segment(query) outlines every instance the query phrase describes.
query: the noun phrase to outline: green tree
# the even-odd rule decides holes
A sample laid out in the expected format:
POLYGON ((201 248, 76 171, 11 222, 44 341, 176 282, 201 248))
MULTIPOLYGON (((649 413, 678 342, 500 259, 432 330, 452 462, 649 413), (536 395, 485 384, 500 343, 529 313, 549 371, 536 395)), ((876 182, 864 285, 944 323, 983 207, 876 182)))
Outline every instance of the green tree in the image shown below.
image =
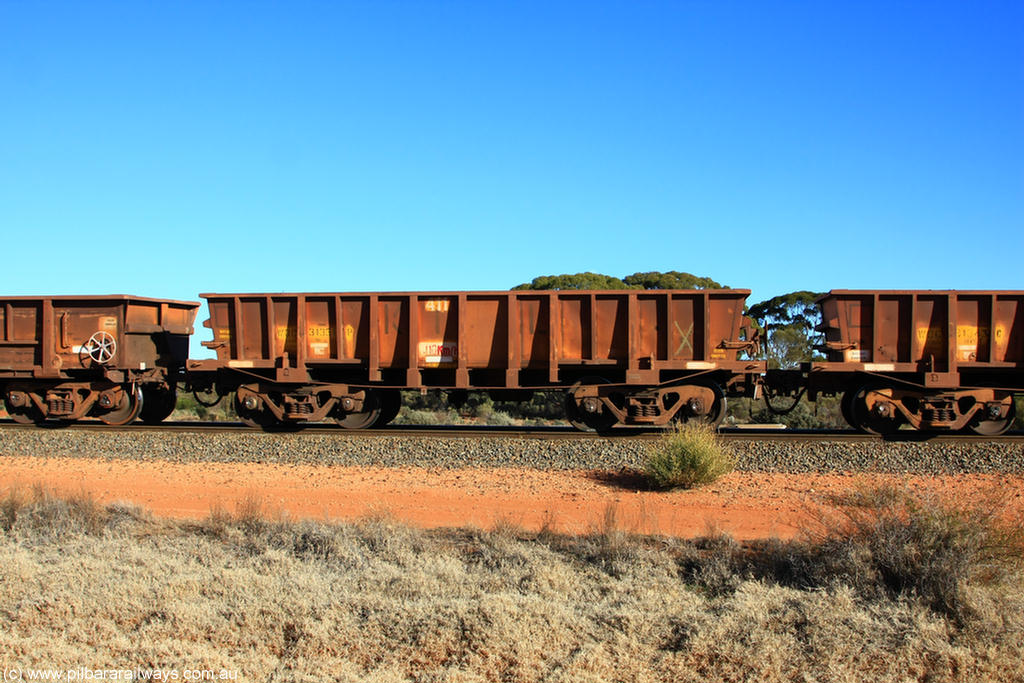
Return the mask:
POLYGON ((513 288, 513 290, 556 290, 589 289, 601 290, 628 289, 632 288, 616 277, 589 272, 569 274, 535 277, 530 283, 523 283, 513 288))
POLYGON ((720 289, 727 288, 710 278, 696 276, 690 273, 675 271, 661 272, 653 271, 651 272, 637 272, 622 279, 624 283, 631 286, 646 289, 720 289))
POLYGON ((782 295, 757 303, 750 307, 747 314, 757 323, 765 340, 762 347, 771 368, 794 368, 802 361, 814 359, 814 346, 819 340, 817 329, 821 321, 820 310, 814 301, 821 295, 807 290, 782 295))
POLYGON ((690 273, 675 271, 662 272, 652 271, 635 273, 622 279, 612 276, 589 272, 582 273, 545 276, 534 278, 531 282, 518 285, 513 290, 553 290, 586 289, 609 290, 620 289, 720 289, 727 288, 711 278, 697 276, 690 273))

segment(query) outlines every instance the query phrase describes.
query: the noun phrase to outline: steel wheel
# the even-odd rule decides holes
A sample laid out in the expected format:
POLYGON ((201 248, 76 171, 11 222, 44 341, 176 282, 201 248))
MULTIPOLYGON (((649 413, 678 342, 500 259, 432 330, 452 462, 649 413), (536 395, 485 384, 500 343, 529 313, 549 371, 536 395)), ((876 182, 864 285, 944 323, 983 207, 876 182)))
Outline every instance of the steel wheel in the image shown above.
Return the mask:
POLYGON ((276 424, 276 420, 272 414, 258 406, 252 409, 246 408, 243 403, 239 399, 236 391, 233 400, 233 404, 237 415, 240 421, 251 427, 264 429, 276 424))
POLYGON ((41 415, 36 416, 27 412, 20 412, 17 410, 13 413, 9 408, 7 411, 10 418, 15 422, 21 424, 31 424, 39 422, 43 419, 41 415))
POLYGON ((5 409, 12 420, 20 424, 30 424, 44 422, 44 417, 35 405, 31 403, 27 406, 21 407, 15 407, 11 405, 9 401, 5 399, 5 409))
POLYGON ((118 405, 109 411, 103 413, 98 416, 100 420, 107 424, 116 426, 130 423, 138 416, 143 404, 143 396, 140 388, 124 388, 121 393, 121 397, 118 405))
POLYGON ((847 391, 840 397, 840 408, 842 416, 849 426, 856 428, 856 426, 853 415, 852 404, 855 394, 853 391, 847 391))
POLYGON ((158 386, 146 386, 142 388, 143 402, 139 417, 145 424, 157 424, 169 417, 176 407, 177 395, 175 386, 171 385, 168 389, 158 386))
POLYGON ((375 425, 381 415, 382 410, 381 403, 378 399, 377 392, 369 390, 365 390, 365 397, 363 401, 363 409, 359 412, 339 412, 334 415, 335 421, 342 427, 346 429, 364 429, 375 425))
POLYGON ((674 421, 681 423, 689 422, 707 424, 716 427, 723 421, 727 411, 726 397, 723 389, 716 382, 708 382, 689 385, 682 385, 678 388, 695 387, 706 390, 710 393, 702 397, 690 398, 687 403, 696 399, 697 403, 682 406, 674 417, 674 421), (705 401, 710 401, 710 406, 705 406, 705 401))
POLYGON ((1002 434, 1009 430, 1013 423, 1016 415, 1015 406, 1011 396, 1008 404, 1006 417, 996 419, 986 419, 976 418, 968 425, 968 429, 976 434, 983 436, 997 436, 1002 434))
POLYGON ((372 426, 376 428, 380 428, 386 426, 396 418, 402 406, 402 400, 400 391, 396 390, 383 390, 378 392, 380 407, 380 412, 379 416, 372 426))
POLYGON ((895 404, 892 388, 874 383, 868 383, 855 390, 850 398, 848 404, 851 421, 854 427, 864 432, 883 435, 897 432, 904 421, 899 412, 887 404, 895 404))
POLYGON ((576 429, 586 432, 604 432, 609 430, 618 423, 618 418, 605 407, 603 403, 598 406, 598 410, 592 412, 581 409, 577 402, 575 395, 576 390, 583 386, 606 384, 607 380, 600 377, 585 377, 574 385, 566 392, 564 400, 564 407, 566 418, 576 429))

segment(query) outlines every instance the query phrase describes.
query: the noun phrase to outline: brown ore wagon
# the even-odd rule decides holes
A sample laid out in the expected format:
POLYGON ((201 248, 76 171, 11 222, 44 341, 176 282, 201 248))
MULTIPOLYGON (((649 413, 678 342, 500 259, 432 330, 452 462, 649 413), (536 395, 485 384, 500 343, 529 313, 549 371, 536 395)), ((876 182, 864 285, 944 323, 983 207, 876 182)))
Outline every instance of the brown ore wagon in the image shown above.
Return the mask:
POLYGON ((177 382, 183 379, 189 341, 199 303, 152 299, 121 295, 98 296, 0 297, 0 388, 8 414, 18 422, 69 421, 92 415, 109 424, 124 424, 140 417, 148 422, 159 422, 174 410, 177 382))
POLYGON ((208 302, 213 340, 202 343, 216 352, 216 359, 189 361, 189 378, 195 387, 225 396, 235 391, 235 406, 242 420, 267 427, 332 418, 349 429, 385 424, 397 415, 401 390, 487 391, 499 399, 525 400, 535 391, 564 391, 567 416, 579 428, 604 430, 618 424, 663 425, 675 420, 701 420, 717 423, 724 416, 726 395, 752 395, 765 363, 743 358, 757 349, 757 338, 746 334, 749 321, 742 315, 749 290, 645 290, 601 291, 554 291, 366 293, 202 294, 208 302))
POLYGON ((810 399, 819 394, 842 394, 842 410, 849 424, 869 432, 890 433, 905 425, 924 431, 968 430, 983 435, 995 435, 1008 430, 1014 419, 1013 395, 1024 390, 1024 291, 940 291, 834 290, 820 298, 826 361, 807 363, 805 382, 810 399))

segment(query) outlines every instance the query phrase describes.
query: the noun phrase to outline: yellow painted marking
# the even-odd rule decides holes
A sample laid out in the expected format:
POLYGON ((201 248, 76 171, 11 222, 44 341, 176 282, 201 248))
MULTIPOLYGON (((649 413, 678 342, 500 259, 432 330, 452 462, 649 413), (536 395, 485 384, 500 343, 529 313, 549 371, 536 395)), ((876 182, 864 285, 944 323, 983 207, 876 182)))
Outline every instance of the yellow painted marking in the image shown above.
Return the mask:
POLYGON ((354 358, 355 352, 355 330, 354 326, 350 324, 346 324, 343 331, 345 344, 344 358, 354 358))
POLYGON ((958 345, 968 345, 977 346, 979 338, 979 330, 976 326, 960 325, 957 328, 957 341, 958 345))
POLYGON ((450 307, 450 300, 444 299, 440 299, 438 300, 427 300, 423 302, 426 312, 448 312, 450 307))
POLYGON ((960 361, 976 361, 980 349, 987 346, 989 342, 989 328, 966 325, 959 325, 957 328, 957 356, 960 361))
POLYGON ((314 325, 307 328, 307 341, 309 353, 312 357, 321 358, 328 357, 330 349, 330 327, 323 325, 314 325))
POLYGON ((932 347, 937 346, 941 347, 944 343, 944 337, 943 330, 939 328, 923 327, 918 327, 916 331, 918 341, 921 347, 932 347))

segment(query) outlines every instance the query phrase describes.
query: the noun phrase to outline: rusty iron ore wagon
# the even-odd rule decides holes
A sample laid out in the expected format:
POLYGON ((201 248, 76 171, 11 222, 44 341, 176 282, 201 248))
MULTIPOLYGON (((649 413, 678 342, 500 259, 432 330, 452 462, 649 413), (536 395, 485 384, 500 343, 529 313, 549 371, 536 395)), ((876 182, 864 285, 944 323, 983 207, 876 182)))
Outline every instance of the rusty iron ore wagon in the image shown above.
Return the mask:
POLYGON ((498 399, 527 399, 535 391, 564 390, 567 418, 579 428, 603 430, 618 424, 659 425, 690 419, 718 423, 724 415, 726 395, 752 395, 766 364, 741 357, 755 350, 758 342, 743 335, 750 322, 742 315, 749 290, 652 290, 596 291, 544 291, 369 293, 203 294, 208 303, 213 340, 202 343, 216 352, 216 359, 188 361, 188 374, 194 387, 226 396, 233 392, 237 413, 247 423, 268 427, 334 418, 342 427, 361 428, 389 423, 398 413, 401 390, 489 391, 498 399))
POLYGON ((10 415, 19 422, 72 421, 91 415, 111 424, 163 420, 174 409, 177 386, 233 398, 239 417, 251 425, 273 428, 332 419, 348 429, 385 425, 398 414, 402 390, 445 391, 457 400, 469 390, 490 392, 496 400, 528 400, 536 391, 563 393, 566 418, 580 429, 604 431, 618 425, 662 426, 689 420, 718 424, 724 416, 727 397, 787 396, 839 396, 844 419, 860 430, 884 434, 907 428, 928 432, 969 432, 992 436, 1007 431, 1015 419, 1014 396, 1024 393, 1024 291, 833 290, 820 298, 823 359, 803 363, 799 369, 769 370, 759 356, 759 337, 743 313, 748 290, 560 290, 550 291, 206 294, 214 359, 187 360, 189 339, 199 303, 125 296, 0 297, 0 394, 10 415))
POLYGON ((818 299, 822 315, 824 361, 806 363, 798 380, 771 372, 765 379, 770 385, 781 377, 791 390, 805 388, 811 401, 818 395, 842 395, 841 406, 845 420, 856 428, 872 433, 891 433, 906 425, 920 431, 969 431, 986 436, 1006 432, 1015 418, 1013 394, 1024 392, 1024 291, 939 291, 833 290, 818 299))
POLYGON ((74 421, 90 414, 109 424, 125 424, 139 417, 148 422, 160 422, 175 409, 177 383, 183 380, 190 334, 200 303, 152 299, 120 295, 99 296, 0 297, 0 390, 8 413, 17 422, 74 421))

